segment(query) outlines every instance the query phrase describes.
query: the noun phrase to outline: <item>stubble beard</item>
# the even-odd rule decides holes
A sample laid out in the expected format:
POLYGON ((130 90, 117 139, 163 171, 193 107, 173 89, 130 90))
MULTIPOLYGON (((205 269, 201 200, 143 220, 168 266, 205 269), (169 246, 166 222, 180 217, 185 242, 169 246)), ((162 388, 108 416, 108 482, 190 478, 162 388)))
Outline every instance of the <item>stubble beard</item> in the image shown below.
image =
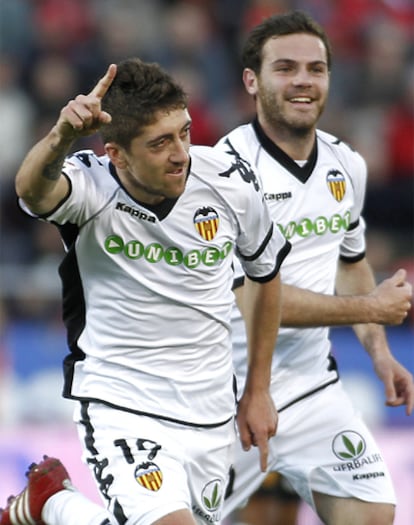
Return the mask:
POLYGON ((264 90, 261 95, 261 102, 262 110, 267 122, 276 133, 292 137, 292 138, 303 139, 313 134, 317 123, 323 110, 323 105, 319 110, 315 118, 304 118, 292 116, 289 116, 281 104, 277 101, 276 97, 272 96, 264 90))

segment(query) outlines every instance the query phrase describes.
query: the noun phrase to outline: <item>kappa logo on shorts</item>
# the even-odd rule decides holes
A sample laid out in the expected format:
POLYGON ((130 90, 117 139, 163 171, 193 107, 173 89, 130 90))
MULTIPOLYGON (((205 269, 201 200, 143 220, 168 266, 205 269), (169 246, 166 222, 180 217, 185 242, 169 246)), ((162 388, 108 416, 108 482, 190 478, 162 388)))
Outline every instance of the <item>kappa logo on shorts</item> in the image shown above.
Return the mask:
POLYGON ((135 472, 135 479, 140 485, 146 489, 153 491, 158 491, 162 485, 163 479, 163 475, 159 467, 155 463, 151 462, 147 462, 141 464, 136 467, 135 472))
POLYGON ((206 206, 198 209, 194 214, 193 221, 197 231, 204 239, 208 241, 212 240, 215 236, 218 230, 219 224, 219 217, 217 212, 210 206, 206 206))
POLYGON ((202 500, 205 507, 209 512, 214 512, 220 507, 223 496, 222 483, 220 479, 216 479, 209 482, 204 488, 202 492, 202 500))
POLYGON ((344 461, 354 460, 362 456, 366 449, 366 445, 365 441, 361 435, 354 431, 345 431, 338 434, 334 439, 332 445, 332 449, 336 457, 344 461))

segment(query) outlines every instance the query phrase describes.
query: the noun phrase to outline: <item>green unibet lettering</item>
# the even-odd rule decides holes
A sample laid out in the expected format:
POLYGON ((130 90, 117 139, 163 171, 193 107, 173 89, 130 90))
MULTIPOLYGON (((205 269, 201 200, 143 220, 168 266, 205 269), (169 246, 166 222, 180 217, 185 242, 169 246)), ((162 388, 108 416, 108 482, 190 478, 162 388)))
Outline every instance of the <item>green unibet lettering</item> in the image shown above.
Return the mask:
POLYGON ((295 234, 303 237, 307 237, 313 233, 317 235, 324 235, 329 231, 333 233, 337 233, 342 229, 347 230, 350 223, 350 212, 348 212, 342 217, 337 214, 333 215, 330 219, 323 216, 317 217, 316 219, 312 220, 308 218, 304 218, 300 223, 290 222, 285 226, 278 224, 280 230, 286 239, 291 239, 295 234))
POLYGON ((335 215, 331 217, 330 224, 330 228, 331 232, 335 233, 339 232, 345 221, 344 221, 340 215, 335 215))
POLYGON ((217 263, 221 256, 220 251, 216 248, 207 248, 202 254, 202 260, 206 266, 212 266, 217 263))
POLYGON ((313 227, 312 221, 309 219, 303 219, 297 227, 297 232, 300 236, 305 237, 307 237, 312 233, 313 227))
POLYGON ((201 256, 199 251, 195 250, 194 250, 185 255, 184 260, 185 265, 190 268, 193 268, 199 265, 201 260, 201 256))
POLYGON ((177 248, 167 248, 169 249, 165 250, 164 257, 167 263, 173 266, 176 265, 181 264, 183 260, 183 255, 181 251, 177 248))
POLYGON ((327 218, 323 217, 319 217, 315 220, 314 225, 314 230, 317 235, 323 235, 328 229, 328 222, 327 218))
POLYGON ((144 251, 144 246, 138 241, 130 241, 125 245, 124 250, 124 251, 127 256, 128 257, 132 259, 137 259, 141 257, 144 251))
POLYGON ((231 251, 233 246, 231 242, 227 241, 223 246, 221 250, 221 257, 224 259, 231 251))
POLYGON ((122 238, 116 235, 112 235, 108 237, 107 237, 105 241, 105 248, 108 253, 112 254, 116 254, 121 252, 124 248, 124 244, 122 238))
POLYGON ((347 212, 344 217, 344 226, 346 230, 348 229, 351 221, 351 216, 350 212, 347 212))
POLYGON ((285 228, 281 225, 280 224, 278 225, 282 233, 285 237, 287 239, 289 239, 293 237, 296 231, 296 223, 294 222, 290 222, 285 228))
POLYGON ((160 244, 157 243, 151 244, 145 248, 145 259, 152 263, 158 262, 162 259, 163 255, 163 248, 160 244))
POLYGON ((185 254, 178 247, 172 247, 164 248, 160 243, 152 243, 145 247, 139 240, 132 240, 125 243, 123 239, 117 235, 110 235, 105 240, 104 245, 106 252, 112 255, 116 255, 122 253, 130 259, 139 259, 143 256, 149 263, 156 263, 163 261, 172 266, 183 264, 189 268, 194 268, 202 264, 206 266, 214 266, 222 259, 226 258, 232 251, 233 247, 233 242, 227 241, 221 248, 211 247, 201 251, 197 250, 193 250, 185 254))

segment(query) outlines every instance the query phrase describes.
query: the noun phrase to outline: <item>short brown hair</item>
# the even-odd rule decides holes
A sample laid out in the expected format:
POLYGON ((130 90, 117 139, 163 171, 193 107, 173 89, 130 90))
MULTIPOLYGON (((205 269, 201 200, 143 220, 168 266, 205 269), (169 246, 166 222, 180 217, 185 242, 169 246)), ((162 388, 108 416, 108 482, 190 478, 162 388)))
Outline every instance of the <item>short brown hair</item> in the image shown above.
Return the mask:
POLYGON ((167 111, 187 107, 187 96, 181 86, 166 72, 156 63, 147 63, 137 58, 129 58, 117 64, 117 74, 102 101, 102 109, 110 114, 112 118, 112 122, 101 127, 101 134, 104 142, 114 141, 125 149, 129 149, 132 139, 139 135, 142 128, 155 122, 157 111, 167 111))
POLYGON ((298 10, 280 15, 274 15, 265 19, 258 25, 254 27, 248 35, 242 51, 242 67, 251 69, 257 74, 260 72, 263 58, 262 51, 265 44, 271 37, 302 33, 311 34, 321 39, 326 49, 328 70, 331 70, 332 56, 332 52, 330 43, 326 33, 320 25, 307 14, 298 10))

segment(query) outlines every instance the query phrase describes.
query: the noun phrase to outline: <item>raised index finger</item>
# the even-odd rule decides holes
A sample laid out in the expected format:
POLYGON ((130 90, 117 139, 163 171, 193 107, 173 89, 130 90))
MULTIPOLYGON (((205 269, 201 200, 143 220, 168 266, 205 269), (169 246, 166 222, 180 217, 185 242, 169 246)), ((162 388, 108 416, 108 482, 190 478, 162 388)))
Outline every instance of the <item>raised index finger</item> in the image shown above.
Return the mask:
POLYGON ((266 473, 267 467, 269 450, 268 447, 268 442, 267 438, 263 438, 258 441, 257 445, 259 449, 261 471, 266 473))
POLYGON ((116 64, 110 64, 105 74, 98 82, 89 94, 98 97, 96 98, 102 99, 107 92, 113 81, 116 75, 117 69, 116 64))

